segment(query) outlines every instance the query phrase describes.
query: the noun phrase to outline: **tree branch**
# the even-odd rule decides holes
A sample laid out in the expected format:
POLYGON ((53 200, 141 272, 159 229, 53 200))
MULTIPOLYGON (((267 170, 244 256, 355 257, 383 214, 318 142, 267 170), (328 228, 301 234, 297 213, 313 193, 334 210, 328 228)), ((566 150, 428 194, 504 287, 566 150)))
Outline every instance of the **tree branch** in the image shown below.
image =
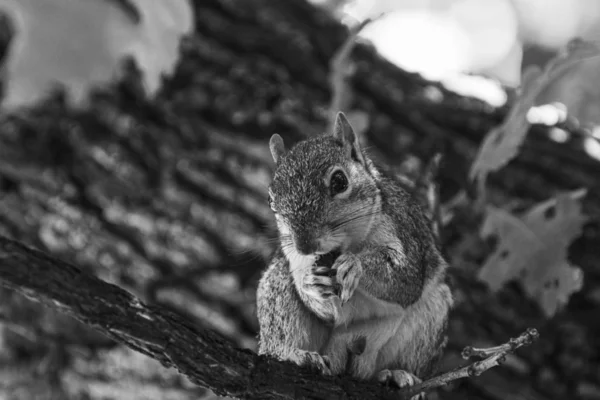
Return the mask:
POLYGON ((248 399, 404 399, 422 391, 430 390, 456 379, 478 374, 498 364, 502 356, 537 338, 537 332, 529 331, 505 345, 489 349, 465 349, 465 355, 491 355, 488 359, 432 379, 410 388, 396 391, 373 382, 362 382, 346 377, 323 376, 316 372, 242 349, 236 349, 213 332, 199 329, 178 315, 161 307, 146 305, 128 292, 82 271, 73 265, 59 260, 0 235, 0 284, 17 291, 31 299, 55 308, 95 328, 109 337, 161 362, 166 367, 173 367, 197 384, 213 390, 216 394, 248 399))
POLYGON ((209 388, 219 395, 250 399, 398 399, 397 393, 376 383, 361 382, 345 377, 332 377, 322 376, 315 371, 298 367, 293 364, 258 355, 248 350, 234 348, 227 342, 212 331, 199 329, 178 315, 161 307, 146 305, 127 291, 94 277, 71 264, 51 257, 39 251, 31 249, 15 241, 0 236, 0 284, 17 291, 31 299, 57 309, 98 330, 118 342, 159 361, 166 367, 173 367, 198 385, 209 388))

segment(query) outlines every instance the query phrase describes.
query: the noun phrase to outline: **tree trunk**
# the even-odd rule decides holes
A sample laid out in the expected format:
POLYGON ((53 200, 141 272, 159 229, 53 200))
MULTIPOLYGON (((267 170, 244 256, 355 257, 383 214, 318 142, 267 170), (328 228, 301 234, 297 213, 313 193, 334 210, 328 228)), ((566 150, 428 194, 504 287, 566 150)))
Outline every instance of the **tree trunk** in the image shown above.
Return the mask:
MULTIPOLYGON (((135 294, 147 303, 161 305, 184 316, 193 326, 213 330, 236 346, 255 348, 254 294, 257 280, 274 245, 272 219, 265 196, 272 168, 267 139, 277 131, 289 142, 320 133, 327 124, 329 99, 329 61, 348 35, 344 27, 303 0, 271 1, 206 0, 195 2, 197 33, 182 44, 182 61, 157 98, 148 100, 139 89, 138 73, 132 69, 121 83, 95 92, 90 110, 73 111, 58 96, 22 115, 3 118, 0 134, 0 233, 68 261, 135 294)), ((461 347, 499 344, 532 326, 540 330, 541 340, 509 357, 505 365, 438 392, 440 398, 499 399, 579 399, 600 397, 599 341, 600 327, 593 310, 600 305, 598 228, 600 164, 581 149, 580 132, 570 127, 573 138, 567 145, 550 141, 547 127, 532 128, 519 157, 490 180, 491 200, 501 205, 516 199, 526 203, 544 199, 561 190, 589 187, 585 205, 592 218, 582 237, 572 247, 572 260, 585 271, 585 287, 558 316, 546 321, 537 307, 513 284, 494 295, 474 278, 487 246, 477 238, 477 226, 468 220, 450 225, 444 233, 445 250, 451 260, 457 303, 449 328, 450 343, 443 369, 457 366, 461 347)), ((60 313, 60 304, 42 307, 8 288, 0 291, 4 329, 0 344, 0 388, 12 398, 196 399, 205 392, 169 370, 60 313)), ((374 152, 391 164, 410 153, 426 158, 434 149, 444 149, 445 156, 439 179, 445 199, 466 183, 466 172, 485 133, 502 119, 506 109, 495 110, 478 101, 450 93, 441 86, 394 67, 377 56, 371 48, 361 45, 352 54, 358 68, 352 82, 355 95, 350 108, 367 112, 371 122, 366 135, 374 152)), ((109 312, 101 329, 124 321, 109 312)))

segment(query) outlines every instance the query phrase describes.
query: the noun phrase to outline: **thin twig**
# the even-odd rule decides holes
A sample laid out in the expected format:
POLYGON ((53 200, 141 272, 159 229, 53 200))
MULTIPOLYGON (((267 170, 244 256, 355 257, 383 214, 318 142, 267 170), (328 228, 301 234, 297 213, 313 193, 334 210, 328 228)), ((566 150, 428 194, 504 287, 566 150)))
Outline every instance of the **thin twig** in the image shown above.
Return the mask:
POLYGON ((350 34, 344 43, 331 59, 330 66, 330 81, 332 97, 329 109, 329 122, 328 131, 332 131, 336 115, 340 111, 345 111, 351 100, 351 93, 348 81, 355 71, 355 65, 351 62, 350 57, 356 43, 356 39, 360 32, 369 24, 383 17, 386 13, 382 13, 372 18, 367 18, 356 26, 350 29, 350 34))
POLYGON ((455 380, 479 375, 488 370, 501 364, 505 359, 506 355, 510 354, 520 347, 528 345, 537 339, 539 335, 536 329, 530 328, 518 337, 509 339, 509 342, 502 345, 484 349, 480 349, 467 346, 462 353, 462 357, 466 359, 474 357, 487 357, 487 358, 442 374, 408 388, 401 390, 401 398, 409 398, 419 393, 429 391, 438 387, 443 386, 455 380))
POLYGON ((431 226, 436 240, 440 241, 441 213, 441 207, 439 195, 439 189, 436 180, 442 156, 441 153, 436 153, 422 169, 418 177, 417 177, 413 191, 413 196, 420 197, 425 204, 428 215, 429 214, 431 221, 431 226))

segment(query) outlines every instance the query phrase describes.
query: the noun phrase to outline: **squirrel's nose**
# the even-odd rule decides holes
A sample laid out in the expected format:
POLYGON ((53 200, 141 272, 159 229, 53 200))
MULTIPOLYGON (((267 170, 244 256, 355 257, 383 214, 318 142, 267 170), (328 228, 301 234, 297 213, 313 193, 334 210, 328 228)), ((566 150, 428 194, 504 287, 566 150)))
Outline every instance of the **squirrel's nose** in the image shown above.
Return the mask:
POLYGON ((300 237, 295 242, 296 247, 298 252, 303 255, 307 255, 314 254, 317 249, 317 244, 315 240, 309 237, 300 237))

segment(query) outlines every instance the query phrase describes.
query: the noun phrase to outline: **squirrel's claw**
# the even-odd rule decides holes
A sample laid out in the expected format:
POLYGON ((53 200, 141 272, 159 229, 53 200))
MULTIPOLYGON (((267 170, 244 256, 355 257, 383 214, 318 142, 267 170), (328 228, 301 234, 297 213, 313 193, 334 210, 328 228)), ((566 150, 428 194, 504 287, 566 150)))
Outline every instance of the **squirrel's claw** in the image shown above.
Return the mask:
POLYGON ((316 352, 307 351, 298 349, 296 349, 290 358, 290 360, 299 365, 317 369, 320 372, 325 375, 331 375, 330 362, 329 357, 320 355, 316 352))
MULTIPOLYGON (((391 383, 399 388, 403 388, 408 386, 412 386, 416 384, 421 383, 420 379, 411 373, 404 370, 394 370, 384 369, 378 373, 377 378, 380 383, 389 384, 391 383)), ((412 397, 410 400, 425 400, 427 395, 423 392, 412 397)))
POLYGON ((314 266, 310 274, 305 275, 302 282, 306 293, 318 299, 326 299, 335 295, 334 285, 335 283, 335 279, 329 275, 325 269, 330 270, 325 267, 314 266))
POLYGON ((317 355, 319 357, 315 360, 313 360, 313 364, 311 365, 316 365, 319 370, 320 370, 322 374, 327 375, 332 375, 331 368, 331 364, 330 359, 326 356, 321 356, 315 353, 312 353, 317 355))
POLYGON ((337 285, 335 276, 331 272, 330 268, 319 266, 313 266, 310 270, 306 272, 302 278, 300 290, 302 295, 308 303, 315 314, 328 322, 332 322, 338 319, 341 307, 339 299, 336 290, 337 285))
POLYGON ((357 287, 362 276, 362 264, 356 255, 347 253, 348 254, 343 254, 337 259, 332 268, 336 270, 336 280, 341 286, 341 292, 339 295, 342 304, 345 304, 352 296, 357 287))

